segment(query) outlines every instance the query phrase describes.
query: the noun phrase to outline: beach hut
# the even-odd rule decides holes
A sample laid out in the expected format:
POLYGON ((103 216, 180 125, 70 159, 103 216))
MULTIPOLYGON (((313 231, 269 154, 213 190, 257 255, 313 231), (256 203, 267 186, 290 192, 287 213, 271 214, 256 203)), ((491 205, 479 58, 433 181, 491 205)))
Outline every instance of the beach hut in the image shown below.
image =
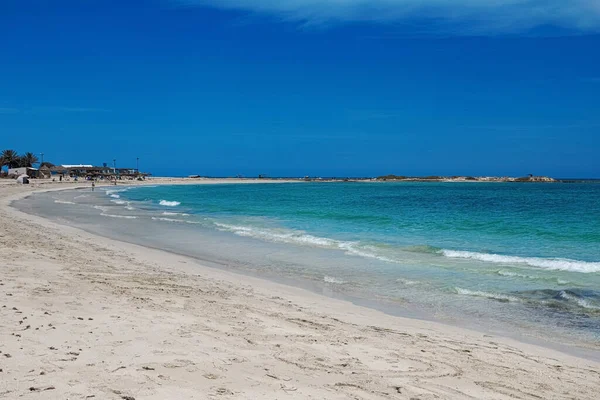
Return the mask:
POLYGON ((44 165, 40 167, 38 171, 38 178, 47 179, 51 178, 51 172, 50 168, 46 165, 44 165))

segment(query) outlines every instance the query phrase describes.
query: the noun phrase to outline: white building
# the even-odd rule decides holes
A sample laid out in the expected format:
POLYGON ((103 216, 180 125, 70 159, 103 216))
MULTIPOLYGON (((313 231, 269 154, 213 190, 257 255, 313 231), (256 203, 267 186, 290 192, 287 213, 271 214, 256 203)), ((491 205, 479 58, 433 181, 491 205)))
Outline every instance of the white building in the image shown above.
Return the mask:
POLYGON ((20 167, 18 168, 9 168, 8 171, 8 175, 11 176, 15 176, 17 177, 24 174, 28 175, 30 177, 37 177, 38 173, 38 169, 37 168, 27 167, 20 167))

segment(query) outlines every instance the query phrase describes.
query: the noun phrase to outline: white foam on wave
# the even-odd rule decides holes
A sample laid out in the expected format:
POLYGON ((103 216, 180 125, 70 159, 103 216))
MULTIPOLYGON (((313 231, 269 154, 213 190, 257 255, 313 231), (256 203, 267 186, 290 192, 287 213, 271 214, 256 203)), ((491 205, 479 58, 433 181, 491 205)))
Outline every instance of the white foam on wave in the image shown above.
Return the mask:
POLYGON ((558 258, 548 259, 550 258, 526 257, 511 256, 465 251, 447 250, 445 249, 438 252, 446 257, 451 258, 469 259, 493 263, 510 264, 523 264, 534 267, 551 270, 560 270, 587 273, 600 272, 600 262, 589 262, 558 258))
POLYGON ((105 192, 106 195, 113 198, 118 199, 120 198, 120 195, 116 193, 120 193, 128 191, 131 188, 127 187, 126 188, 116 189, 107 189, 105 192))
POLYGON ((86 197, 90 197, 87 195, 79 195, 75 197, 73 198, 75 199, 84 198, 86 197))
POLYGON ((181 203, 177 201, 160 200, 159 204, 162 206, 173 207, 179 206, 181 203))
POLYGON ((189 216, 189 214, 184 213, 170 212, 164 211, 166 212, 162 212, 162 215, 171 216, 189 216))
POLYGON ((75 202, 59 200, 54 200, 54 203, 61 204, 70 204, 72 205, 77 204, 75 202))
POLYGON ((264 229, 245 226, 232 225, 214 222, 218 229, 228 231, 240 236, 248 237, 275 242, 286 243, 309 246, 332 249, 341 250, 348 254, 368 258, 376 259, 387 262, 395 263, 398 261, 376 254, 373 248, 369 246, 361 246, 359 243, 347 241, 341 241, 333 239, 314 236, 300 231, 277 230, 271 229, 264 229))
POLYGON ((400 278, 395 281, 406 286, 412 286, 420 284, 420 282, 406 279, 400 278))
POLYGON ((245 226, 232 225, 215 222, 213 223, 222 230, 226 230, 241 236, 257 238, 271 241, 302 244, 313 245, 318 247, 333 248, 338 247, 339 242, 331 239, 318 237, 302 233, 287 231, 279 231, 249 227, 245 226))
POLYGON ((343 284, 346 282, 342 280, 334 277, 328 276, 324 276, 323 281, 324 279, 324 282, 332 284, 343 284))
POLYGON ((114 200, 112 200, 110 201, 116 204, 122 205, 123 204, 128 204, 128 202, 122 200, 116 199, 114 200))
POLYGON ((376 254, 376 250, 375 250, 370 246, 360 246, 359 244, 351 242, 340 242, 339 247, 347 252, 347 254, 350 254, 367 258, 371 258, 386 262, 393 263, 398 263, 398 261, 387 257, 376 254))
POLYGON ((130 207, 129 205, 125 207, 125 209, 130 210, 135 210, 135 208, 131 206, 130 207))
POLYGON ((509 271, 504 270, 500 270, 496 272, 498 275, 508 277, 522 278, 532 280, 556 281, 557 284, 562 285, 566 285, 572 282, 558 278, 550 277, 545 277, 520 273, 509 271))
POLYGON ((193 221, 176 219, 163 217, 151 217, 152 221, 153 220, 168 222, 185 223, 192 224, 199 224, 199 222, 193 221))
POLYGON ((137 217, 135 216, 122 215, 108 214, 103 212, 103 213, 99 214, 102 216, 114 218, 131 219, 137 219, 137 217))
POLYGON ((591 304, 585 299, 574 296, 567 292, 563 291, 562 290, 559 294, 560 297, 564 299, 569 301, 573 301, 583 308, 596 310, 600 310, 600 307, 595 306, 591 304))
POLYGON ((457 287, 455 289, 458 294, 477 297, 481 297, 490 299, 508 302, 517 302, 521 300, 513 296, 506 295, 502 294, 482 291, 474 291, 457 287))
POLYGON ((496 272, 498 275, 510 277, 514 277, 531 278, 532 276, 517 273, 509 271, 500 270, 496 272))

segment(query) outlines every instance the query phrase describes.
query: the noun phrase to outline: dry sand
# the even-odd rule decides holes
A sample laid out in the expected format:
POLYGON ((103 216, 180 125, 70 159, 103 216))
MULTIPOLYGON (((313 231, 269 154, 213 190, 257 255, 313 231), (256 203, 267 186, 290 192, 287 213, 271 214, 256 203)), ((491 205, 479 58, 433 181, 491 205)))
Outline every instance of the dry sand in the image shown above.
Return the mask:
POLYGON ((280 399, 292 398, 333 399, 597 399, 600 395, 600 364, 552 350, 435 323, 394 317, 342 301, 322 297, 303 290, 205 267, 193 259, 102 238, 8 208, 9 200, 41 188, 73 186, 66 184, 20 186, 2 183, 0 190, 0 399, 207 399, 215 398, 280 399))

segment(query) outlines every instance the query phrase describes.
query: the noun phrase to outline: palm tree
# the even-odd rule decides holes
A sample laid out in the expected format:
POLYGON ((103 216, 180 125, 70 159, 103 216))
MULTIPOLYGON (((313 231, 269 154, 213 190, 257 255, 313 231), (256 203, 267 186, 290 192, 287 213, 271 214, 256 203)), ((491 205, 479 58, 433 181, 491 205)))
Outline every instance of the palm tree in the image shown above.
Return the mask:
POLYGON ((16 151, 8 149, 9 150, 4 150, 0 155, 0 165, 4 166, 5 165, 9 168, 15 168, 19 166, 20 162, 20 158, 17 153, 16 151))
POLYGON ((33 167, 33 164, 38 163, 38 157, 34 154, 30 152, 27 152, 20 157, 19 160, 20 167, 33 167))

